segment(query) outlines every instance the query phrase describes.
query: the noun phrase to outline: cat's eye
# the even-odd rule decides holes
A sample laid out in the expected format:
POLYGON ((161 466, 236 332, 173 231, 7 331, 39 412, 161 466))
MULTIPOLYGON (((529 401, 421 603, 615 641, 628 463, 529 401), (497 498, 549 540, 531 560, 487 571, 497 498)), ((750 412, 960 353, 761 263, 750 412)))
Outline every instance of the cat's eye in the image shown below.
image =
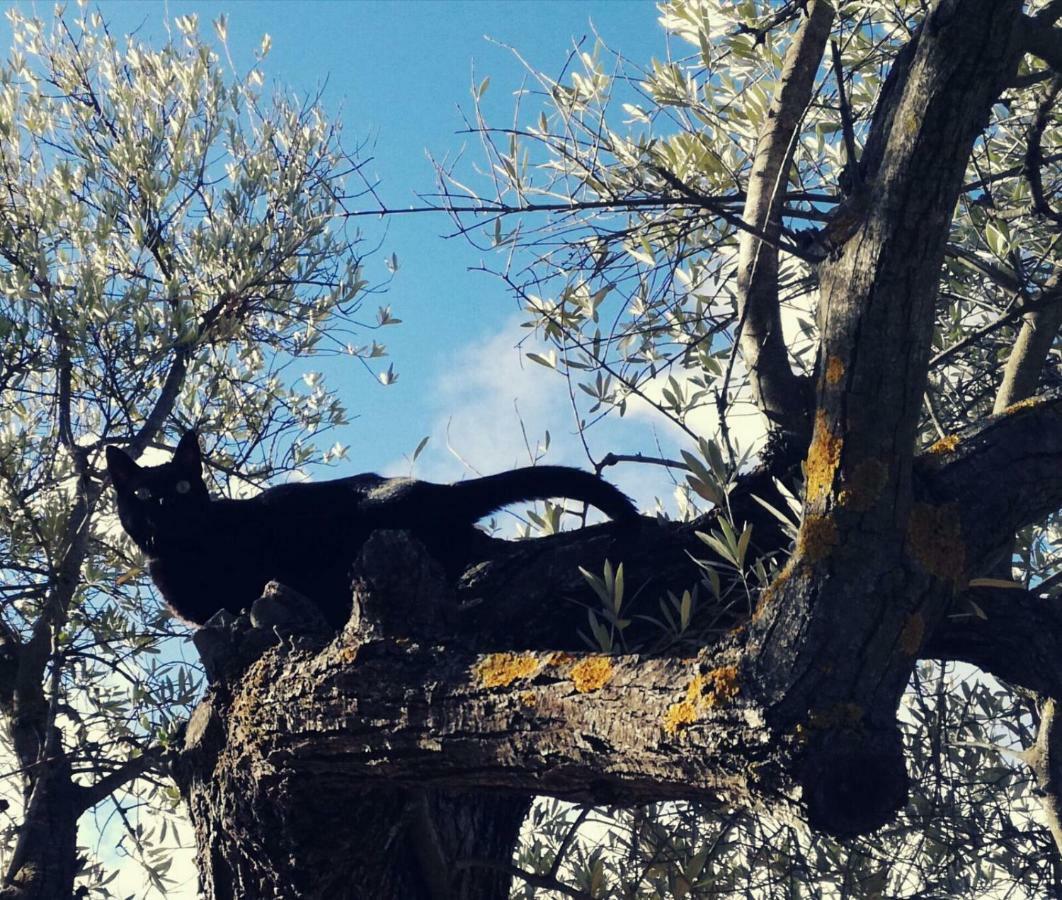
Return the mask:
POLYGON ((175 483, 175 489, 178 494, 187 494, 191 489, 190 481, 184 480, 180 480, 175 483))
POLYGON ((140 500, 150 500, 152 495, 150 489, 144 486, 139 486, 133 492, 135 497, 140 500))

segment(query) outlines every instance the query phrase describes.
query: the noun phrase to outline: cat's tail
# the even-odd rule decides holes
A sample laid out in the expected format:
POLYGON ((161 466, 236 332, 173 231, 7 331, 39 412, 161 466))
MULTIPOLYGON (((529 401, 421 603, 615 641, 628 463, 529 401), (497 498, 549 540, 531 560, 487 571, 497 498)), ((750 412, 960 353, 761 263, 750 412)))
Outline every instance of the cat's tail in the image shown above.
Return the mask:
POLYGON ((568 498, 588 503, 605 513, 615 521, 632 521, 640 516, 631 499, 610 483, 595 475, 579 469, 563 466, 534 466, 468 480, 447 486, 447 492, 454 505, 454 511, 458 510, 472 522, 513 503, 554 498, 568 498))

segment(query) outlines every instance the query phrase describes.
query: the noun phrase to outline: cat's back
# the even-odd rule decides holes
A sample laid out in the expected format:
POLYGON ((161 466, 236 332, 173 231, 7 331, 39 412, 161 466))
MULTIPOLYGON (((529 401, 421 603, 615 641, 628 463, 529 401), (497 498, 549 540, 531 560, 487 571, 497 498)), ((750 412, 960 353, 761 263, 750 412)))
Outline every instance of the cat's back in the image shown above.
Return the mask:
POLYGON ((373 473, 363 473, 355 476, 318 482, 297 482, 278 485, 267 489, 250 501, 264 513, 295 516, 310 515, 322 515, 338 509, 354 509, 367 497, 390 480, 373 473))

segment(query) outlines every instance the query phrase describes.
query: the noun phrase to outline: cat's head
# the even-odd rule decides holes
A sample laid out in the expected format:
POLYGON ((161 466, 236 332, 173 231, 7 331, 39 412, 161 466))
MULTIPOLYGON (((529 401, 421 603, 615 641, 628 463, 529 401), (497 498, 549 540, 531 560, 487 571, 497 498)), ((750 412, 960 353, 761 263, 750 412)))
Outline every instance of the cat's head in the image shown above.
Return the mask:
POLYGON ((202 476, 202 463, 196 431, 187 431, 180 440, 171 461, 157 466, 140 466, 123 450, 113 446, 106 447, 107 468, 116 492, 119 517, 125 530, 141 549, 150 553, 164 550, 167 544, 184 541, 194 534, 209 503, 209 494, 202 476))

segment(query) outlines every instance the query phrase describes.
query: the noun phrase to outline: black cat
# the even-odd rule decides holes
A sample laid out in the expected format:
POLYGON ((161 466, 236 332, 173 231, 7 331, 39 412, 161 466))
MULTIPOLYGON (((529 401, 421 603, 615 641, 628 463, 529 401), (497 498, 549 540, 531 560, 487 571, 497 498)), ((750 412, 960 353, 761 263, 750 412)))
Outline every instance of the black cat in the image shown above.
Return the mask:
POLYGON ((371 531, 385 528, 411 530, 453 577, 474 561, 490 540, 473 523, 509 503, 564 496, 590 503, 617 520, 635 520, 639 514, 627 496, 595 475, 574 468, 551 466, 525 468, 448 485, 366 474, 324 482, 279 485, 247 500, 211 499, 205 486, 197 434, 191 430, 182 437, 171 461, 155 467, 140 466, 120 448, 107 446, 107 466, 116 491, 119 516, 125 530, 147 557, 151 576, 176 615, 201 625, 222 606, 235 613, 250 606, 268 581, 277 580, 315 601, 333 627, 342 627, 351 613, 350 566, 371 531))

